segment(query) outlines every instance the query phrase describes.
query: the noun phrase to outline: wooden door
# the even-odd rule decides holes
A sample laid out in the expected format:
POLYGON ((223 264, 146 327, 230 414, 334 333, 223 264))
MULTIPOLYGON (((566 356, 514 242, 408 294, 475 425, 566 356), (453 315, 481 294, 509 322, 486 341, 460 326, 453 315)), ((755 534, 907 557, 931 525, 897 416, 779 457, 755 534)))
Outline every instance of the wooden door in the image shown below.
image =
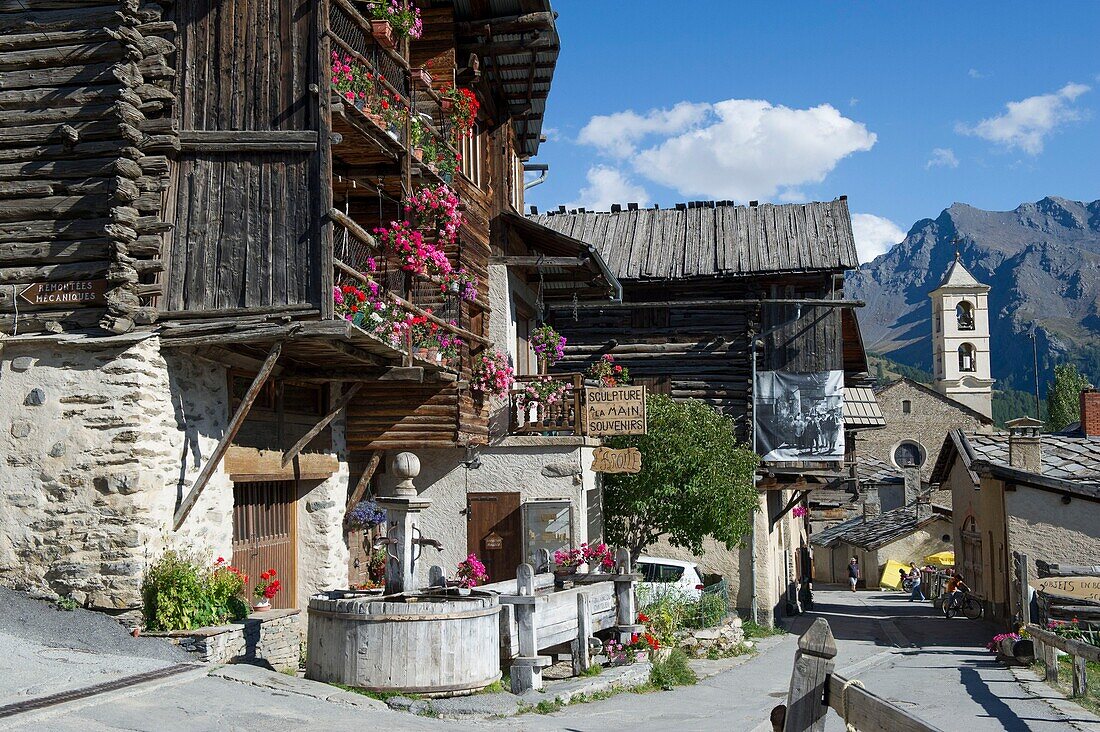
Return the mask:
POLYGON ((283 587, 271 604, 276 608, 293 608, 297 606, 296 570, 296 481, 234 482, 233 563, 249 576, 248 591, 250 596, 263 571, 275 569, 283 587))
POLYGON ((490 583, 515 578, 518 565, 523 562, 522 523, 520 508, 520 493, 502 493, 468 493, 467 515, 468 525, 468 553, 476 554, 486 567, 490 583))

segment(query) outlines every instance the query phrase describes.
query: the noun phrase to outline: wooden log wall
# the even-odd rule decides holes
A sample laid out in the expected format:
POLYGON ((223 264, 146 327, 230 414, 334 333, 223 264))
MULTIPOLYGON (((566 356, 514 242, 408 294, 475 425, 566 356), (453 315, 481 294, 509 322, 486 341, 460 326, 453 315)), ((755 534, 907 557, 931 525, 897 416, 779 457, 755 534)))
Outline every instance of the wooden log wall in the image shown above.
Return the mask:
POLYGON ((312 305, 322 309, 328 262, 322 262, 322 222, 332 181, 322 161, 323 133, 318 95, 310 90, 310 84, 327 86, 327 70, 319 69, 317 3, 312 0, 197 0, 178 4, 174 17, 179 27, 178 79, 174 90, 180 101, 175 115, 184 141, 175 172, 176 188, 172 209, 177 231, 172 239, 164 310, 175 311, 312 305))
POLYGON ((0 328, 7 333, 99 327, 121 333, 156 319, 153 299, 160 291, 157 274, 162 270, 162 237, 169 228, 164 215, 170 156, 180 145, 171 120, 175 98, 171 90, 176 25, 164 15, 172 1, 39 0, 32 3, 0 1, 0 290, 0 328), (104 299, 43 305, 17 300, 17 294, 31 283, 96 280, 107 279, 104 299))

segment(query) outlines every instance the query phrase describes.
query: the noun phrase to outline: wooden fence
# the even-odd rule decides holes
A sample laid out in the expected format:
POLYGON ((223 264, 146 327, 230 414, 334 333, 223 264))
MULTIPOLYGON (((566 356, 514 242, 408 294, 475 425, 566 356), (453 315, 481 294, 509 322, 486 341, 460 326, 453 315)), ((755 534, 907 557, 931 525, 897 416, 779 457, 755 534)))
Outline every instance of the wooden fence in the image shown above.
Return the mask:
POLYGON ((1035 644, 1037 657, 1043 660, 1046 670, 1046 681, 1057 684, 1059 673, 1057 650, 1063 651, 1071 656, 1072 664, 1072 697, 1086 696, 1088 691, 1087 662, 1100 663, 1100 647, 1091 644, 1057 635, 1034 624, 1030 624, 1024 627, 1035 644))
POLYGON ((892 702, 882 698, 865 688, 860 681, 843 677, 833 672, 837 650, 830 626, 824 618, 818 618, 800 638, 786 704, 775 707, 770 715, 774 732, 820 732, 824 730, 829 709, 835 710, 850 727, 861 732, 940 732, 940 730, 899 708, 892 702))

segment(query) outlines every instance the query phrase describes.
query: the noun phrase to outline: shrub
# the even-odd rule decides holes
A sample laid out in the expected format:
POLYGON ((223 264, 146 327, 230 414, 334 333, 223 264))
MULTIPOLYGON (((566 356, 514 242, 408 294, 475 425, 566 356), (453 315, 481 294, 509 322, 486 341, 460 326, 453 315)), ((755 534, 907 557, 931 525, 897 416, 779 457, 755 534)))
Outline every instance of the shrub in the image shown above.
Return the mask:
POLYGON ((241 595, 248 578, 221 559, 212 567, 205 566, 194 559, 175 551, 167 551, 147 572, 142 584, 143 613, 147 629, 155 631, 187 630, 244 618, 248 613, 248 606, 241 595))
POLYGON ((667 690, 676 686, 696 684, 698 677, 690 667, 686 654, 681 649, 673 649, 667 659, 653 663, 650 672, 650 682, 653 686, 667 690))

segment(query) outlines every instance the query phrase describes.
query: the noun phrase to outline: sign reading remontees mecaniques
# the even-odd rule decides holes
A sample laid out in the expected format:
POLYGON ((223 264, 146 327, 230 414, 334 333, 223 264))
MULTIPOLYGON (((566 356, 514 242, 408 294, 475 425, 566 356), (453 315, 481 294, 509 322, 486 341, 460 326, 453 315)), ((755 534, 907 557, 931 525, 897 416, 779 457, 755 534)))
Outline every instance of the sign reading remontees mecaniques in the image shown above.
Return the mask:
POLYGON ((590 436, 632 435, 646 434, 646 386, 617 386, 615 387, 586 387, 586 433, 590 436))
POLYGON ((95 280, 47 282, 38 282, 30 284, 19 292, 19 297, 26 302, 35 305, 48 305, 78 303, 91 304, 106 304, 105 294, 108 288, 108 282, 105 278, 95 280))

